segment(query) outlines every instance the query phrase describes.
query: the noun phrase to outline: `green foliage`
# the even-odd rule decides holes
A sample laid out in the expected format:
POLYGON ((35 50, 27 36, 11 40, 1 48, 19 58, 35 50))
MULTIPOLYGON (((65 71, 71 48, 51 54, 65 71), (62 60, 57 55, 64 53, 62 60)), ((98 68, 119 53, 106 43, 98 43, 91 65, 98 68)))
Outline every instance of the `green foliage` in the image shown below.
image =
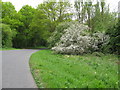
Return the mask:
POLYGON ((119 19, 118 23, 111 28, 110 27, 106 33, 110 35, 110 41, 108 47, 108 51, 112 53, 114 52, 120 55, 120 21, 119 19))
POLYGON ((48 0, 46 0, 44 3, 39 5, 38 8, 39 10, 43 11, 43 12, 47 17, 48 21, 49 19, 51 23, 49 23, 50 31, 51 32, 55 31, 55 27, 61 22, 70 21, 73 14, 69 12, 69 11, 71 7, 70 3, 68 2, 64 2, 66 1, 61 0, 58 2, 52 2, 48 0))
POLYGON ((29 47, 30 47, 30 38, 31 40, 30 33, 31 33, 30 30, 30 25, 34 16, 36 10, 30 6, 28 5, 26 5, 22 7, 18 13, 16 17, 20 17, 18 19, 21 23, 22 21, 21 25, 18 25, 17 32, 18 32, 16 37, 15 37, 13 41, 14 47, 18 48, 29 47))
POLYGON ((9 50, 18 50, 20 49, 12 48, 0 48, 0 51, 9 50))
POLYGON ((13 29, 18 29, 18 27, 23 25, 24 24, 17 19, 12 19, 8 17, 10 16, 7 16, 3 18, 2 21, 4 23, 10 25, 10 28, 13 29))
POLYGON ((50 28, 49 24, 51 23, 49 19, 47 19, 47 17, 43 12, 42 10, 38 9, 37 9, 34 17, 33 18, 33 19, 30 25, 30 31, 31 41, 33 44, 33 46, 37 47, 35 46, 45 45, 46 44, 46 40, 49 36, 50 32, 50 28))
POLYGON ((91 29, 91 33, 92 33, 100 31, 101 32, 105 32, 107 29, 115 24, 116 24, 116 13, 110 13, 109 8, 109 4, 107 7, 107 4, 103 1, 100 0, 95 3, 97 4, 92 4, 94 3, 90 0, 89 2, 82 1, 81 3, 79 0, 75 0, 75 4, 74 7, 75 5, 77 19, 80 23, 84 23, 83 22, 87 24, 91 29))
MULTIPOLYGON (((0 24, 0 26, 2 26, 2 29, 0 29, 1 30, 3 31, 1 32, 2 34, 2 47, 4 48, 9 47, 7 48, 12 47, 12 40, 16 33, 16 31, 15 30, 11 30, 11 29, 8 25, 2 24, 0 24)), ((0 28, 1 28, 1 27, 0 27, 0 28)))
MULTIPOLYGON (((17 36, 13 37, 12 44, 13 42, 13 47, 21 48, 26 47, 31 47, 43 46, 49 44, 50 47, 54 46, 56 42, 58 42, 63 32, 63 28, 64 29, 70 26, 66 24, 66 22, 73 21, 73 13, 71 12, 72 8, 72 6, 69 1, 59 0, 56 3, 56 0, 54 0, 54 2, 49 1, 51 0, 47 0, 42 3, 38 5, 37 9, 30 7, 32 6, 27 5, 23 6, 18 13, 17 11, 16 11, 14 6, 9 2, 4 2, 0 1, 1 6, 2 4, 2 9, 0 8, 1 13, 2 15, 1 19, 3 24, 8 24, 13 33, 16 29, 17 36), (50 36, 52 36, 53 37, 49 39, 50 36), (62 22, 63 24, 63 25, 61 24, 62 22)), ((91 29, 91 33, 98 32, 98 31, 103 32, 104 32, 109 28, 116 24, 116 13, 110 13, 109 9, 110 8, 106 6, 105 2, 100 2, 101 0, 95 4, 94 4, 91 2, 79 2, 79 0, 76 0, 74 8, 75 7, 77 15, 77 18, 80 23, 84 23, 88 25, 91 29)), ((113 41, 112 39, 111 43, 113 41)))
POLYGON ((39 5, 38 8, 39 9, 41 9, 48 18, 50 21, 64 22, 62 21, 71 19, 72 13, 69 13, 69 11, 71 7, 70 3, 66 1, 62 0, 61 0, 57 2, 52 2, 48 0, 46 0, 44 3, 39 5))
MULTIPOLYGON (((0 12, 2 12, 2 1, 0 0, 0 12)), ((0 13, 0 20, 2 17, 2 13, 0 13)))
POLYGON ((103 16, 99 13, 100 14, 96 14, 94 18, 91 19, 92 27, 92 32, 97 32, 98 31, 102 32, 106 32, 108 28, 109 28, 115 25, 116 21, 117 21, 115 17, 116 17, 113 13, 105 12, 103 16))
POLYGON ((58 17, 58 22, 62 22, 65 21, 70 20, 73 14, 74 13, 71 13, 69 12, 71 8, 72 8, 70 3, 68 2, 70 1, 59 0, 59 2, 57 4, 56 9, 57 7, 58 17))
POLYGON ((21 17, 20 14, 18 14, 13 5, 11 4, 13 3, 7 2, 2 2, 2 17, 3 29, 4 29, 2 34, 4 39, 6 40, 4 41, 3 39, 3 46, 6 47, 11 47, 13 43, 13 47, 14 46, 13 39, 15 39, 15 35, 13 35, 14 33, 17 34, 18 32, 19 27, 20 27, 24 24, 18 19, 21 17), (10 32, 7 36, 5 35, 9 32, 10 32), (8 38, 9 38, 7 42, 6 39, 8 38), (9 25, 9 26, 4 25, 6 24, 9 25), (9 30, 7 31, 6 32, 7 29, 9 30), (7 28, 8 27, 9 27, 9 29, 7 28))
POLYGON ((77 14, 77 20, 80 22, 78 23, 83 23, 85 16, 85 12, 86 12, 84 3, 79 1, 80 0, 75 0, 75 2, 74 6, 76 10, 77 14))
POLYGON ((30 63, 31 71, 37 84, 38 88, 118 88, 118 66, 116 62, 118 62, 117 56, 115 55, 105 54, 107 55, 101 54, 100 55, 102 56, 97 56, 93 54, 89 54, 81 56, 65 55, 63 55, 55 54, 48 50, 42 50, 44 51, 39 51, 33 54, 30 59, 30 63))
POLYGON ((67 2, 54 2, 46 1, 42 4, 38 5, 37 9, 35 13, 35 15, 33 19, 31 24, 30 25, 30 29, 31 35, 30 33, 31 37, 32 35, 31 42, 33 42, 34 45, 33 46, 44 45, 48 44, 46 43, 48 38, 49 38, 52 33, 53 32, 54 32, 56 27, 60 22, 69 21, 70 21, 70 17, 69 17, 71 14, 67 12, 67 8, 71 5, 67 2))
POLYGON ((2 18, 5 18, 3 17, 9 16, 9 18, 13 18, 16 12, 15 8, 12 4, 11 2, 2 2, 2 18))
POLYGON ((18 13, 22 15, 21 16, 20 21, 24 23, 23 29, 28 29, 31 22, 33 18, 34 14, 36 10, 30 6, 28 5, 26 5, 22 7, 18 13))
POLYGON ((10 28, 13 29, 18 29, 18 27, 22 25, 22 22, 19 21, 19 18, 20 16, 16 11, 13 5, 11 4, 13 3, 7 2, 2 2, 2 23, 10 25, 10 28))
POLYGON ((59 42, 60 39, 63 34, 65 29, 67 29, 70 25, 70 23, 68 22, 62 22, 64 23, 60 23, 55 29, 55 33, 54 31, 51 36, 48 40, 48 43, 50 48, 54 46, 57 42, 59 42))
POLYGON ((56 6, 57 3, 56 2, 52 2, 46 1, 42 4, 39 4, 38 7, 39 10, 43 11, 43 12, 47 17, 50 21, 55 21, 57 17, 56 9, 57 11, 56 6))

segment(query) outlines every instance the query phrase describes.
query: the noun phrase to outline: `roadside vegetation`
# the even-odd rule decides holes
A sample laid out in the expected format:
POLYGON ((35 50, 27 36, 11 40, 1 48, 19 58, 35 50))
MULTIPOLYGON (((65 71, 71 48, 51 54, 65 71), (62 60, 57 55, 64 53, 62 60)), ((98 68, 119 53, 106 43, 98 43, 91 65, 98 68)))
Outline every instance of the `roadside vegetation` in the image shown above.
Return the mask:
POLYGON ((118 58, 116 55, 110 54, 95 53, 91 54, 79 55, 68 55, 54 54, 52 51, 48 50, 42 50, 44 51, 39 51, 33 54, 30 59, 30 63, 31 71, 38 87, 39 88, 118 88, 118 58))
POLYGON ((20 50, 16 48, 0 48, 0 50, 3 50, 1 51, 6 50, 20 50))
MULTIPOLYGON (((69 24, 66 24, 72 21, 76 21, 89 27, 89 33, 91 36, 96 33, 102 33, 106 34, 110 36, 110 40, 108 49, 106 51, 113 53, 117 50, 118 50, 120 37, 119 32, 120 28, 119 30, 120 23, 118 23, 117 12, 111 12, 110 9, 109 5, 106 4, 106 1, 103 2, 102 0, 96 0, 96 3, 82 1, 84 2, 79 2, 79 0, 75 0, 73 5, 69 2, 65 2, 61 0, 58 2, 52 2, 49 0, 47 2, 47 0, 37 6, 37 8, 34 8, 28 5, 24 5, 19 11, 16 11, 14 5, 10 2, 4 2, 0 1, 1 6, 2 4, 2 8, 0 8, 0 10, 2 13, 0 20, 0 33, 2 33, 2 46, 0 46, 0 47, 5 48, 19 48, 38 47, 42 46, 49 47, 54 47, 57 42, 59 42, 61 35, 62 37, 61 33, 65 33, 63 31, 69 27, 69 24), (51 43, 50 41, 49 43, 49 38, 53 35, 51 43), (55 32, 57 32, 57 33, 54 37, 55 32), (60 27, 60 25, 62 26, 64 27, 60 27), (72 19, 74 18, 75 20, 72 19)), ((72 29, 74 33, 74 28, 72 28, 72 29)))
POLYGON ((92 0, 88 2, 84 0, 81 2, 78 0, 74 0, 74 3, 67 2, 66 0, 56 0, 59 2, 51 2, 51 0, 46 0, 41 3, 35 8, 29 5, 25 5, 18 11, 16 11, 14 5, 10 2, 4 2, 0 1, 1 6, 0 11, 2 12, 2 16, 0 19, 0 33, 2 33, 2 44, 0 47, 4 49, 4 48, 8 49, 13 48, 23 48, 32 49, 48 48, 51 50, 44 50, 33 54, 30 59, 30 65, 31 71, 37 84, 39 88, 43 87, 48 88, 118 88, 118 74, 119 76, 118 67, 119 62, 118 60, 120 56, 120 20, 117 16, 119 12, 111 11, 111 6, 107 5, 105 0, 97 0, 93 4, 92 0))

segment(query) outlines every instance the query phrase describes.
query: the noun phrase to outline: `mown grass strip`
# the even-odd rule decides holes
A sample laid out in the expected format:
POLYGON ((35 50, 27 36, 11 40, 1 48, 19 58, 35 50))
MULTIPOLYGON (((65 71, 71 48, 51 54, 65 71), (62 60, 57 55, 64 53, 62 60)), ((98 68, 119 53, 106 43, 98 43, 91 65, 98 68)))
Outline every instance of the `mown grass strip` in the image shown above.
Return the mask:
POLYGON ((9 50, 18 50, 20 49, 14 48, 0 48, 0 51, 9 50))
POLYGON ((118 64, 116 63, 118 60, 116 55, 111 55, 109 54, 105 55, 97 56, 93 54, 89 54, 76 56, 70 55, 64 55, 54 54, 52 51, 48 50, 41 50, 43 51, 39 51, 33 54, 30 59, 30 63, 31 71, 38 87, 41 88, 43 87, 48 88, 117 88, 118 86, 118 64))

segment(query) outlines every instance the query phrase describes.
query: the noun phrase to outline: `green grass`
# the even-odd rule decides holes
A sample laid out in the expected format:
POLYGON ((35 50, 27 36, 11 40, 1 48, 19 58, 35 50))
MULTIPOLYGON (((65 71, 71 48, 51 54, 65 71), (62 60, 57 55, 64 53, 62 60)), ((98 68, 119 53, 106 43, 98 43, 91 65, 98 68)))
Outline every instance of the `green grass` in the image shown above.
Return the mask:
POLYGON ((19 49, 13 48, 0 48, 0 51, 7 50, 17 50, 19 49))
POLYGON ((29 47, 26 49, 37 49, 46 48, 48 47, 43 46, 39 46, 37 47, 29 47))
POLYGON ((97 56, 94 54, 89 54, 81 56, 65 55, 54 54, 52 51, 48 50, 43 50, 35 53, 31 56, 30 61, 31 73, 32 71, 33 76, 38 87, 39 88, 117 88, 118 86, 118 64, 115 62, 118 62, 117 56, 108 54, 107 55, 101 54, 101 56, 97 56))

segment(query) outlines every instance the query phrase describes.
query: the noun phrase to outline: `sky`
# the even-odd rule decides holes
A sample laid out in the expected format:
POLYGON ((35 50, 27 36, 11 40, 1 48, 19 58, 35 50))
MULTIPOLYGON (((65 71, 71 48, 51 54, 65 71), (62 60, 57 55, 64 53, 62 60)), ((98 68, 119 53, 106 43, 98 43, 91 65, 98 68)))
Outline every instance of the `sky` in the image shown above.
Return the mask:
MULTIPOLYGON (((22 7, 23 6, 28 4, 29 5, 35 8, 38 7, 36 6, 44 1, 42 0, 1 0, 4 2, 10 2, 14 5, 16 10, 19 11, 22 7)), ((120 0, 105 0, 107 4, 111 5, 110 6, 110 10, 113 11, 118 11, 118 3, 120 0)), ((72 3, 74 0, 71 0, 72 3)))

